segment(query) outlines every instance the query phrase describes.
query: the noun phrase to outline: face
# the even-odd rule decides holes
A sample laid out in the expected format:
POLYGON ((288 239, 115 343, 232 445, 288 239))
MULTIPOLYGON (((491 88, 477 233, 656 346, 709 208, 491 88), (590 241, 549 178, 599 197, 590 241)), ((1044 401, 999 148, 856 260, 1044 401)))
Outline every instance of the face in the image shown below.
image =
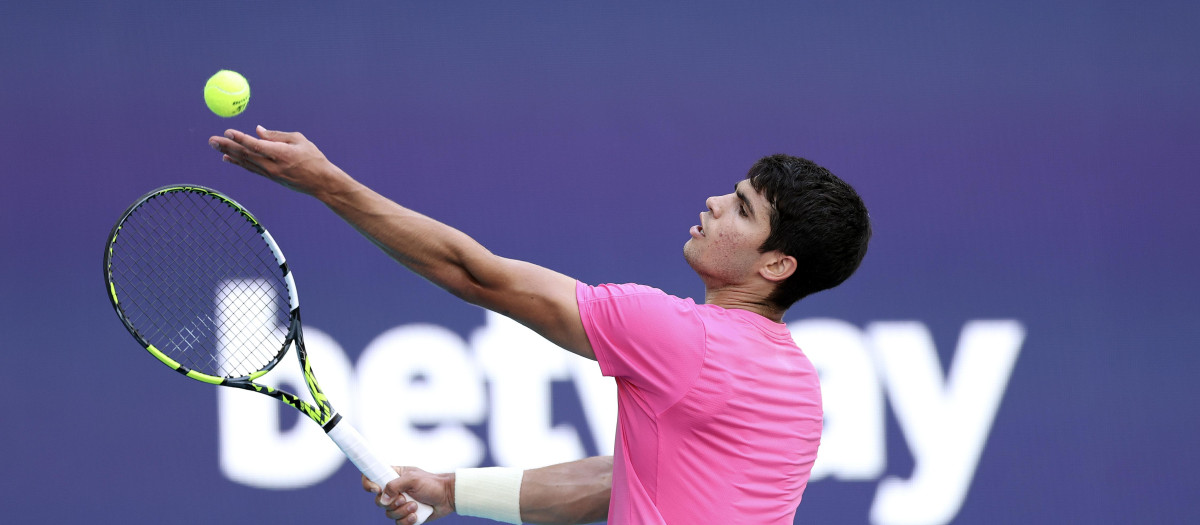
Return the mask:
POLYGON ((758 265, 764 259, 759 249, 770 233, 771 204, 746 179, 736 184, 734 193, 711 197, 706 200, 707 211, 700 214, 700 224, 691 228, 690 233, 691 237, 684 246, 685 259, 709 285, 739 284, 758 271, 758 265))

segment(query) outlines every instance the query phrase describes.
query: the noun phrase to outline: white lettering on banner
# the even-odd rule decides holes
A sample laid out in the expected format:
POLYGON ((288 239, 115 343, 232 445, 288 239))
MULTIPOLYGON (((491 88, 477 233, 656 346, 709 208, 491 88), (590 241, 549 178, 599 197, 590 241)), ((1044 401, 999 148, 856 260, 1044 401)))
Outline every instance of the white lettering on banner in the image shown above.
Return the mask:
POLYGON ((1015 321, 973 321, 964 325, 952 365, 943 383, 933 340, 927 328, 919 322, 882 322, 869 325, 867 332, 872 342, 891 404, 914 458, 914 471, 907 481, 890 475, 881 482, 870 512, 871 520, 875 525, 946 524, 957 514, 964 500, 1024 337, 1023 327, 1015 321))
MULTIPOLYGON (((370 417, 358 416, 356 426, 384 458, 396 464, 411 463, 420 458, 419 465, 435 473, 480 463, 484 458, 485 451, 483 442, 465 426, 482 424, 486 411, 486 400, 479 366, 470 359, 466 345, 458 335, 443 327, 421 324, 392 328, 368 344, 358 363, 358 411, 370 417), (433 426, 427 430, 418 430, 414 425, 433 426)), ((323 383, 324 377, 317 371, 317 380, 323 383)), ((335 409, 340 400, 331 396, 335 409)))
MULTIPOLYGON (((486 325, 474 333, 471 340, 477 359, 484 369, 490 383, 491 411, 489 421, 489 441, 494 459, 502 466, 530 468, 565 462, 585 457, 585 453, 578 429, 566 423, 551 427, 551 382, 568 380, 586 370, 591 372, 583 374, 602 378, 597 364, 560 348, 526 327, 508 318, 492 312, 486 312, 486 325)), ((615 435, 616 401, 615 387, 610 379, 595 383, 577 383, 591 427, 599 435, 593 436, 604 454, 611 454, 615 435), (610 419, 593 413, 599 411, 612 415, 610 419), (598 398, 613 400, 608 404, 600 402, 598 398)))
POLYGON ((857 481, 878 479, 884 471, 886 459, 885 419, 883 390, 875 371, 872 356, 859 329, 847 322, 833 319, 813 319, 789 323, 789 329, 820 375, 824 421, 821 444, 809 481, 816 481, 829 476, 838 480, 857 481))
MULTIPOLYGON (((232 481, 255 487, 269 489, 297 489, 317 484, 330 476, 342 466, 346 456, 325 436, 323 430, 303 415, 267 396, 235 388, 217 388, 219 440, 219 466, 224 475, 232 481), (285 409, 300 417, 300 422, 286 429, 281 428, 281 415, 285 409)), ((332 338, 317 329, 305 328, 305 339, 311 365, 319 377, 321 388, 339 409, 354 413, 355 409, 350 402, 352 367, 346 354, 332 338)), ((295 393, 311 402, 304 377, 297 360, 289 355, 258 382, 295 393)))
MULTIPOLYGON (((424 324, 398 326, 383 333, 365 348, 355 368, 335 340, 314 328, 306 328, 307 348, 317 377, 333 402, 393 464, 411 463, 435 472, 480 465, 488 451, 499 465, 529 468, 584 457, 583 432, 590 432, 599 454, 613 453, 616 419, 615 384, 599 374, 598 364, 560 349, 513 320, 487 311, 484 324, 465 339, 442 327, 424 324), (551 382, 573 381, 583 410, 581 425, 552 422, 551 382), (489 431, 483 440, 465 427, 487 422, 489 431)), ((789 329, 821 374, 826 424, 812 480, 872 481, 883 478, 886 466, 885 393, 914 459, 914 469, 908 480, 888 475, 881 480, 869 515, 874 525, 948 523, 958 512, 964 501, 1024 337, 1024 329, 1018 321, 969 321, 963 327, 953 359, 943 376, 929 328, 919 322, 875 322, 862 329, 837 319, 808 319, 789 323, 789 329)), ((265 396, 233 389, 218 389, 220 466, 231 481, 262 488, 292 489, 310 486, 327 478, 343 464, 345 458, 316 425, 305 422, 281 430, 279 414, 288 408, 265 396)), ((299 393, 307 392, 296 360, 285 359, 263 382, 299 393)))
MULTIPOLYGON (((340 468, 345 458, 319 426, 303 421, 289 429, 281 429, 280 402, 266 396, 232 388, 217 388, 220 469, 230 480, 255 487, 278 489, 295 489, 318 483, 340 468), (304 457, 306 461, 295 461, 295 457, 304 457)), ((268 331, 287 330, 275 323, 278 300, 271 286, 242 286, 236 282, 228 282, 217 292, 216 315, 219 338, 232 331, 243 332, 249 329, 268 331), (252 328, 237 326, 229 327, 230 323, 248 323, 252 328), (258 313, 257 317, 248 316, 245 312, 258 313)), ((314 355, 313 364, 320 363, 322 389, 334 399, 346 399, 350 390, 351 368, 346 354, 332 338, 316 329, 308 329, 306 335, 307 349, 314 355)), ((307 395, 306 383, 297 360, 285 358, 260 383, 307 395)), ((230 348, 223 339, 218 339, 221 366, 237 361, 237 356, 225 355, 230 348)), ((264 334, 257 340, 277 340, 264 334)))

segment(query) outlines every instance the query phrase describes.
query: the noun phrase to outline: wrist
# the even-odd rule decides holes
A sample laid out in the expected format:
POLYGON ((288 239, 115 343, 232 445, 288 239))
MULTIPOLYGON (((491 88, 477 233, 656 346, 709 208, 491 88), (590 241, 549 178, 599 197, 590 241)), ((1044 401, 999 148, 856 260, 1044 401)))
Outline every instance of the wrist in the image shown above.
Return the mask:
POLYGON ((450 513, 457 513, 456 496, 456 485, 457 475, 454 471, 449 473, 442 479, 444 486, 450 513))
POLYGON ((321 184, 308 193, 319 200, 332 206, 336 201, 344 201, 352 199, 354 194, 362 190, 361 185, 347 173, 339 167, 327 161, 320 176, 316 178, 321 184))
POLYGON ((521 524, 520 505, 520 490, 524 472, 522 469, 498 467, 457 469, 454 474, 453 489, 453 505, 457 513, 464 516, 482 517, 498 521, 515 524, 521 524))

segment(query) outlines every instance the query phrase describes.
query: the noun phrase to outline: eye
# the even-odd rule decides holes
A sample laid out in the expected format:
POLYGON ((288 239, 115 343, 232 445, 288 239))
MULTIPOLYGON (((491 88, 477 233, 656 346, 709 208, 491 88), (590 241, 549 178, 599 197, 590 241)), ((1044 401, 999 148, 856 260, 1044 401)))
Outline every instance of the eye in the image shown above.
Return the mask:
POLYGON ((739 207, 739 215, 743 217, 748 217, 748 214, 746 208, 744 204, 740 204, 739 207))

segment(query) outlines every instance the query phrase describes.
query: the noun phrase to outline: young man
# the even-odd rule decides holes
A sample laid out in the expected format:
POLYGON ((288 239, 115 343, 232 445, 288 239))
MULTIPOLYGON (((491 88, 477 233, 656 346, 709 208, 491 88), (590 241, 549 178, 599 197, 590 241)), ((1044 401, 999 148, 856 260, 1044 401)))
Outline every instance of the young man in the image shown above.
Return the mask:
POLYGON ((397 497, 403 491, 435 508, 434 518, 456 512, 513 522, 583 522, 606 518, 612 523, 687 524, 703 522, 791 524, 806 485, 821 436, 822 414, 817 373, 781 323, 785 310, 801 297, 839 285, 857 269, 866 251, 871 229, 864 204, 851 187, 811 161, 779 154, 759 160, 729 194, 709 198, 684 247, 684 258, 705 284, 705 302, 699 305, 638 284, 590 286, 537 265, 496 256, 461 232, 394 203, 353 180, 300 134, 259 129, 258 138, 233 130, 209 141, 228 161, 320 200, 399 262, 462 299, 516 319, 563 348, 599 362, 601 372, 616 379, 618 390, 618 437, 615 455, 520 472, 509 469, 463 469, 453 474, 429 474, 414 468, 400 468, 401 478, 388 484, 377 501, 397 523, 412 523, 414 506, 397 497))

